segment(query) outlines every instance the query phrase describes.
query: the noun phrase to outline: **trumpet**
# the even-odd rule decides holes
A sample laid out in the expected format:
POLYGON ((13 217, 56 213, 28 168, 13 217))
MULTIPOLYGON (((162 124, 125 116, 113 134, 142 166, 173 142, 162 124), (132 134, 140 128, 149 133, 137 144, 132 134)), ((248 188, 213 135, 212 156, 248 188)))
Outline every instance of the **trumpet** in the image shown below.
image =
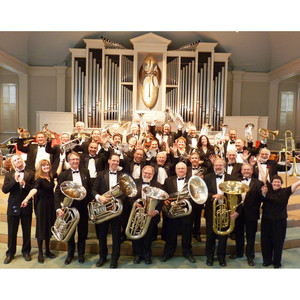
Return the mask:
POLYGON ((172 202, 168 205, 164 205, 162 209, 166 215, 170 218, 176 218, 189 215, 192 211, 192 206, 189 200, 191 198, 195 203, 200 205, 205 203, 207 199, 208 195, 208 190, 206 185, 203 179, 196 175, 191 176, 188 182, 181 191, 171 194, 169 200, 172 202))
POLYGON ((273 141, 274 139, 275 141, 276 136, 280 133, 279 132, 278 130, 274 131, 268 130, 269 129, 259 128, 258 130, 258 134, 264 138, 268 138, 271 137, 273 141))
POLYGON ((106 204, 96 200, 94 200, 88 203, 88 213, 89 217, 94 223, 99 224, 118 216, 123 212, 123 206, 122 201, 117 198, 125 194, 130 197, 134 197, 137 193, 136 185, 134 181, 130 176, 126 174, 121 174, 119 183, 110 190, 103 195, 109 198, 109 200, 106 204))
POLYGON ((154 187, 147 186, 142 189, 146 196, 145 199, 139 199, 134 202, 128 221, 125 233, 128 239, 135 240, 140 239, 146 235, 149 225, 151 221, 151 217, 147 214, 154 210, 159 201, 163 201, 168 199, 169 195, 164 190, 154 187))
POLYGON ((214 199, 213 206, 213 230, 216 234, 221 235, 225 235, 230 234, 233 230, 235 225, 235 221, 231 219, 230 215, 236 211, 237 206, 242 203, 238 204, 238 195, 249 191, 249 186, 243 183, 236 181, 225 181, 227 182, 219 183, 219 187, 223 192, 227 193, 228 197, 223 196, 222 203, 218 204, 217 205, 218 199, 214 199))
POLYGON ((76 227, 80 219, 79 211, 75 208, 70 208, 74 199, 78 201, 84 199, 86 196, 86 189, 82 186, 72 181, 64 181, 60 186, 61 192, 66 196, 61 204, 61 208, 64 212, 64 216, 61 218, 57 215, 54 225, 51 227, 51 231, 56 240, 63 242, 67 242, 73 234, 76 227))

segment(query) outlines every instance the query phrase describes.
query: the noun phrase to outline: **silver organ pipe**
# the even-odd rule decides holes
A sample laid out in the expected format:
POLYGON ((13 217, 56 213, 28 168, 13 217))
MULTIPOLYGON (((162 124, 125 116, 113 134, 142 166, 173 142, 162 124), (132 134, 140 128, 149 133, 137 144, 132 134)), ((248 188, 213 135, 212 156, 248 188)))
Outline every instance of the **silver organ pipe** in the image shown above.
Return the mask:
POLYGON ((78 82, 78 75, 79 77, 78 70, 78 62, 75 58, 74 67, 74 107, 73 105, 74 113, 74 125, 75 125, 77 121, 79 116, 78 115, 78 82))

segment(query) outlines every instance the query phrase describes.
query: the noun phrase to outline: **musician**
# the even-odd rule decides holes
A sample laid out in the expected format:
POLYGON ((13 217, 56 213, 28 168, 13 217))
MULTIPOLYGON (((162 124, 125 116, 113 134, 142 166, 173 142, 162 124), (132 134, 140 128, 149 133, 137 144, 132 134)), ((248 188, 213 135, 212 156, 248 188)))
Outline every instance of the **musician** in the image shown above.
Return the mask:
POLYGON ((133 123, 131 126, 131 133, 126 136, 126 142, 128 143, 131 137, 135 137, 137 140, 138 141, 140 137, 140 130, 138 124, 133 123))
MULTIPOLYGON (((72 151, 68 156, 68 161, 70 165, 70 169, 64 171, 59 175, 58 179, 58 183, 56 187, 55 193, 55 197, 56 207, 59 217, 63 217, 64 213, 60 207, 60 203, 63 202, 64 196, 60 189, 60 184, 66 181, 73 181, 82 186, 86 189, 87 193, 86 197, 82 200, 73 200, 71 207, 75 207, 78 211, 80 215, 80 219, 77 226, 78 238, 77 246, 78 254, 78 259, 79 263, 84 263, 85 259, 85 248, 88 230, 88 218, 87 203, 91 200, 91 196, 90 192, 91 188, 89 170, 85 168, 80 167, 80 157, 78 153, 72 151)), ((71 263, 74 257, 75 249, 75 242, 74 238, 75 234, 75 230, 68 242, 68 254, 65 260, 65 264, 67 265, 71 263)))
MULTIPOLYGON (((173 165, 169 159, 168 159, 167 153, 162 151, 158 153, 156 157, 156 162, 151 162, 150 165, 154 167, 155 174, 154 176, 154 180, 158 181, 159 183, 163 185, 166 179, 167 178, 173 174, 174 170, 173 165)), ((175 162, 177 163, 180 161, 178 160, 175 162)))
POLYGON ((80 121, 78 121, 75 126, 76 128, 75 132, 73 132, 71 136, 71 140, 73 140, 77 138, 80 139, 80 144, 81 144, 86 141, 88 141, 88 139, 90 136, 90 134, 85 131, 85 123, 80 121))
MULTIPOLYGON (((192 232, 193 212, 190 215, 178 217, 173 219, 166 216, 165 219, 167 223, 166 228, 166 242, 162 259, 161 257, 161 262, 165 262, 173 256, 175 252, 177 244, 177 237, 179 233, 179 230, 181 230, 182 238, 182 252, 184 257, 192 263, 195 263, 196 261, 192 254, 192 232)), ((164 186, 164 190, 170 195, 181 191, 185 183, 187 183, 188 179, 186 175, 187 171, 187 167, 185 163, 179 161, 175 168, 176 176, 173 176, 166 179, 164 186)), ((170 205, 170 201, 168 200, 164 201, 164 205, 170 205)))
POLYGON ((209 140, 207 136, 205 135, 201 135, 198 142, 197 146, 200 157, 200 158, 203 162, 203 167, 207 168, 205 169, 210 169, 212 168, 212 164, 210 158, 210 156, 215 154, 215 150, 213 146, 211 145, 209 140))
POLYGON ((9 264, 14 257, 16 250, 17 236, 19 224, 21 219, 23 241, 22 250, 21 249, 25 261, 30 261, 31 257, 30 253, 31 249, 31 234, 32 212, 32 205, 31 200, 26 207, 21 207, 21 204, 24 199, 33 186, 34 182, 34 173, 24 170, 25 166, 22 157, 18 155, 14 155, 11 159, 11 162, 15 170, 5 174, 5 176, 2 188, 2 192, 6 194, 9 193, 7 209, 8 238, 8 249, 6 252, 6 257, 3 264, 9 264))
POLYGON ((183 162, 187 165, 191 164, 190 163, 188 153, 186 147, 186 141, 184 137, 180 137, 173 143, 173 147, 170 147, 170 157, 173 164, 175 164, 174 161, 178 160, 183 162))
POLYGON ((113 136, 113 143, 112 148, 109 148, 109 153, 110 151, 109 155, 114 154, 112 153, 119 155, 121 160, 122 159, 124 158, 122 151, 119 148, 119 144, 123 143, 122 142, 122 135, 117 133, 114 135, 113 136))
POLYGON ((217 254, 220 266, 226 266, 226 259, 227 235, 224 236, 215 234, 213 230, 213 220, 214 216, 213 207, 213 203, 215 199, 218 199, 218 202, 223 202, 223 193, 218 187, 220 183, 230 180, 234 180, 235 178, 225 172, 225 167, 226 165, 224 160, 220 158, 216 158, 213 165, 214 172, 208 174, 203 178, 206 184, 208 189, 208 198, 205 204, 204 216, 206 220, 206 250, 205 248, 207 259, 206 263, 209 267, 213 265, 216 240, 217 239, 219 240, 217 254))
POLYGON ((237 130, 235 129, 230 129, 229 132, 228 137, 229 135, 229 140, 227 141, 225 141, 224 146, 224 155, 226 158, 226 155, 227 151, 231 149, 235 149, 235 142, 237 138, 237 130))
POLYGON ((290 196, 292 195, 300 184, 300 179, 292 185, 286 188, 282 188, 283 181, 281 177, 276 175, 271 178, 271 183, 267 182, 262 188, 263 199, 261 229, 261 245, 263 261, 263 266, 265 267, 273 264, 274 268, 281 268, 281 264, 282 252, 286 234, 287 222, 287 207, 290 196))
POLYGON ((171 132, 171 125, 168 123, 164 123, 162 126, 162 131, 156 130, 155 126, 156 122, 156 120, 154 120, 151 124, 150 129, 150 133, 159 141, 159 145, 161 149, 162 150, 166 150, 166 145, 169 147, 173 146, 173 144, 178 137, 182 136, 182 129, 180 128, 177 129, 177 133, 173 132, 171 132))
POLYGON ((253 177, 253 166, 248 163, 242 165, 241 169, 241 173, 243 177, 239 180, 243 183, 248 185, 251 189, 246 193, 241 195, 243 204, 239 205, 237 209, 235 214, 236 218, 235 223, 236 248, 234 253, 229 257, 232 259, 239 257, 243 257, 244 253, 244 231, 246 231, 246 239, 247 243, 246 248, 246 255, 249 266, 254 266, 255 249, 255 238, 257 230, 257 226, 260 215, 260 209, 262 198, 261 187, 262 189, 263 184, 261 181, 253 177))
POLYGON ((198 143, 199 139, 199 135, 197 133, 196 127, 195 125, 191 125, 183 134, 183 136, 186 140, 188 153, 189 152, 190 154, 190 151, 197 148, 198 143))
POLYGON ((245 146, 245 142, 242 138, 238 138, 235 142, 235 147, 237 155, 236 160, 236 162, 241 163, 247 163, 248 161, 248 159, 251 153, 251 149, 246 147, 245 146))
POLYGON ((229 149, 231 150, 227 151, 226 173, 235 177, 240 178, 242 177, 241 171, 242 163, 238 163, 236 162, 237 156, 237 154, 235 150, 233 149, 229 149))
MULTIPOLYGON (((145 259, 145 264, 152 264, 152 257, 151 259, 152 253, 151 248, 153 237, 153 233, 156 227, 160 220, 160 214, 163 202, 159 201, 154 210, 147 212, 147 216, 151 218, 151 219, 146 235, 140 239, 136 239, 132 240, 132 244, 134 257, 134 263, 139 264, 142 259, 145 259)), ((128 198, 131 208, 134 203, 134 201, 141 198, 146 199, 142 189, 147 186, 156 187, 162 189, 163 187, 162 185, 153 179, 154 175, 154 169, 151 165, 146 165, 142 170, 142 178, 136 179, 137 193, 136 197, 128 198)))
POLYGON ((159 142, 155 139, 151 140, 151 141, 149 149, 148 149, 145 147, 144 149, 147 161, 155 162, 156 161, 156 157, 159 151, 160 151, 158 143, 159 142))
POLYGON ((97 148, 96 155, 97 153, 98 155, 102 148, 101 143, 101 133, 99 129, 93 129, 92 134, 91 132, 91 137, 86 141, 82 143, 82 152, 86 154, 88 154, 88 148, 90 143, 93 142, 97 144, 97 148))
POLYGON ((134 153, 137 146, 138 141, 137 140, 135 137, 131 137, 128 142, 128 150, 127 148, 124 152, 124 157, 129 157, 133 158, 134 153))
POLYGON ((26 153, 27 153, 27 157, 25 169, 29 171, 35 171, 36 167, 38 163, 41 159, 46 159, 50 161, 52 164, 53 160, 52 155, 46 152, 45 148, 46 146, 46 140, 45 136, 43 132, 37 132, 36 134, 36 138, 37 144, 33 144, 33 143, 26 146, 23 144, 24 140, 22 139, 18 139, 17 143, 17 147, 19 151, 26 153))
MULTIPOLYGON (((99 241, 99 253, 100 259, 96 262, 96 267, 100 267, 104 265, 107 261, 108 250, 107 245, 107 237, 109 225, 111 226, 112 238, 112 252, 111 259, 110 268, 117 268, 118 264, 118 260, 120 255, 121 235, 121 217, 120 215, 103 222, 99 224, 95 224, 96 229, 97 237, 99 241)), ((109 169, 104 170, 99 173, 93 185, 92 190, 92 194, 95 199, 105 204, 109 201, 109 197, 103 196, 103 194, 111 190, 119 181, 120 177, 124 172, 119 171, 120 156, 112 153, 108 161, 109 169)), ((124 195, 119 199, 121 199, 124 205, 126 199, 124 195)))
MULTIPOLYGON (((250 161, 253 166, 253 177, 257 178, 263 182, 265 182, 266 176, 267 174, 267 179, 270 183, 270 177, 271 179, 274 175, 278 175, 278 172, 285 172, 286 170, 286 166, 284 165, 279 164, 275 161, 269 159, 270 155, 271 154, 269 149, 265 148, 261 148, 259 152, 259 154, 256 160, 257 161, 253 160, 250 161), (268 176, 267 173, 267 167, 269 170, 268 176)), ((288 170, 292 167, 288 159, 287 162, 287 168, 288 170)))
POLYGON ((129 157, 125 158, 122 162, 121 166, 123 166, 124 170, 124 172, 131 176, 134 180, 135 179, 141 178, 141 175, 143 167, 146 165, 146 162, 144 158, 144 150, 140 148, 137 148, 134 153, 133 155, 133 159, 132 159, 129 157))

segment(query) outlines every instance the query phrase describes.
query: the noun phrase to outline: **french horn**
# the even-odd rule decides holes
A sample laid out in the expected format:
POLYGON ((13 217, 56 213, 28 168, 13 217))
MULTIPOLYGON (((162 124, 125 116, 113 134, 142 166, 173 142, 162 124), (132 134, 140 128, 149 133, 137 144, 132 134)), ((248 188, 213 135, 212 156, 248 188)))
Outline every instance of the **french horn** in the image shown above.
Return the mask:
POLYGON ((174 218, 182 217, 191 214, 192 210, 192 206, 189 199, 192 199, 195 203, 200 205, 205 203, 208 197, 208 190, 206 184, 202 178, 196 175, 191 176, 188 182, 181 191, 174 193, 170 195, 169 200, 171 201, 169 205, 164 204, 162 209, 166 216, 173 219, 174 218))
POLYGON ((65 181, 61 183, 60 188, 61 192, 66 196, 61 204, 61 208, 64 212, 64 216, 62 218, 57 215, 54 225, 51 227, 51 231, 56 240, 63 242, 67 242, 73 234, 76 227, 80 219, 79 213, 77 209, 71 207, 73 200, 80 201, 86 197, 86 189, 82 186, 72 181, 65 181))
POLYGON ((124 194, 130 197, 134 197, 137 193, 136 185, 134 181, 130 176, 126 174, 122 174, 120 177, 119 183, 112 188, 107 192, 102 195, 110 199, 105 203, 100 202, 95 199, 88 203, 88 213, 89 217, 94 223, 99 224, 118 216, 123 212, 123 206, 122 201, 117 198, 124 194))
POLYGON ((147 186, 142 189, 145 194, 145 199, 141 198, 135 201, 131 210, 126 229, 125 233, 128 239, 135 240, 143 238, 147 232, 149 225, 151 221, 151 217, 147 214, 154 210, 159 201, 163 201, 168 199, 169 197, 168 193, 163 190, 156 187, 147 186))
POLYGON ((231 219, 230 215, 235 212, 238 205, 238 195, 245 193, 249 191, 249 186, 241 182, 237 181, 226 181, 219 184, 220 190, 227 194, 229 197, 224 196, 220 204, 218 199, 214 199, 213 206, 213 230, 216 234, 221 235, 225 235, 229 234, 233 231, 235 224, 235 220, 231 219))

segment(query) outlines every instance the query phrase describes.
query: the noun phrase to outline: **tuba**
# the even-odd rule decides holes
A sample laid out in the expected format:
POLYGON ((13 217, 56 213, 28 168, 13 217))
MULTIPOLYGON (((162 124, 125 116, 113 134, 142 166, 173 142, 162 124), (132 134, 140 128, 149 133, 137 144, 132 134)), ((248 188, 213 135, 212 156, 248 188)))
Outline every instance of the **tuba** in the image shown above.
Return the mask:
POLYGON ((151 219, 148 213, 154 210, 159 201, 163 201, 168 199, 169 195, 164 190, 154 187, 147 186, 142 189, 146 196, 145 199, 139 199, 134 202, 128 221, 125 233, 128 239, 135 240, 140 239, 146 235, 151 219))
POLYGON ((168 205, 163 204, 163 212, 170 218, 176 218, 189 215, 192 211, 192 206, 189 200, 191 198, 195 203, 200 205, 205 203, 207 199, 208 195, 208 190, 206 185, 204 181, 201 177, 195 175, 190 177, 189 181, 185 185, 181 191, 171 194, 169 200, 172 202, 168 205))
POLYGON ((63 242, 67 242, 72 235, 79 221, 80 217, 78 210, 75 207, 71 208, 73 200, 83 200, 86 196, 86 189, 82 186, 72 181, 64 181, 60 186, 61 192, 66 196, 61 204, 62 208, 61 208, 64 212, 64 216, 61 218, 57 215, 55 222, 51 229, 51 231, 56 240, 63 242))
POLYGON ((221 235, 225 235, 230 234, 233 230, 235 225, 235 221, 231 219, 230 215, 236 211, 237 206, 242 203, 238 204, 238 195, 245 193, 249 191, 249 186, 243 183, 236 181, 225 181, 227 182, 219 183, 219 187, 222 191, 228 195, 229 197, 223 196, 223 200, 221 204, 217 204, 218 199, 214 199, 213 206, 213 230, 216 234, 221 235))
POLYGON ((112 188, 112 189, 102 195, 109 198, 109 201, 105 203, 99 202, 101 201, 94 200, 88 203, 88 213, 89 217, 94 223, 99 224, 108 220, 115 217, 119 216, 123 210, 123 206, 122 201, 117 198, 124 194, 130 197, 134 197, 137 193, 136 185, 134 181, 130 176, 126 174, 121 174, 119 183, 112 188))

